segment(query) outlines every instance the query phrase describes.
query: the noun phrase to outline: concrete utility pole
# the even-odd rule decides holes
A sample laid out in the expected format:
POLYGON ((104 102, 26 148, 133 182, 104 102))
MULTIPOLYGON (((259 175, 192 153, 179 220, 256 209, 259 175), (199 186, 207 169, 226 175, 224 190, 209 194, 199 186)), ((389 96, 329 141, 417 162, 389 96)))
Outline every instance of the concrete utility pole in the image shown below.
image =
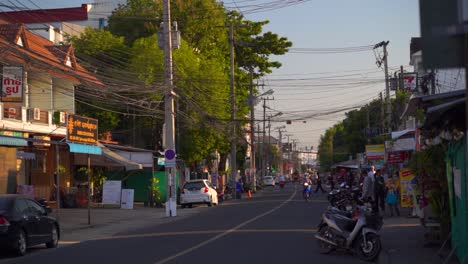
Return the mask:
POLYGON ((386 98, 387 110, 386 108, 387 114, 387 118, 388 132, 390 135, 392 131, 391 120, 391 111, 390 92, 389 82, 388 69, 388 59, 387 46, 389 42, 387 41, 388 42, 384 42, 383 48, 384 52, 384 64, 385 78, 386 98))
POLYGON ((277 127, 279 135, 279 165, 280 175, 284 175, 283 165, 283 161, 282 142, 282 129, 284 129, 284 125, 283 127, 277 127))
MULTIPOLYGON (((172 35, 170 9, 170 0, 163 0, 163 18, 164 26, 163 30, 165 38, 164 45, 165 84, 166 85, 165 96, 165 151, 175 151, 175 138, 174 115, 173 69, 172 66, 172 35)), ((175 186, 176 166, 168 166, 166 163, 165 170, 165 174, 167 183, 166 186, 167 190, 166 199, 166 216, 171 217, 177 216, 175 186)))
POLYGON ((262 138, 263 136, 262 143, 263 141, 262 148, 262 176, 266 176, 266 160, 265 156, 266 151, 265 144, 266 129, 265 125, 266 121, 266 98, 264 98, 263 101, 263 129, 262 138))
POLYGON ((387 123, 388 127, 387 130, 389 134, 392 132, 391 123, 391 113, 390 92, 389 82, 388 67, 388 59, 387 46, 389 43, 389 41, 382 41, 374 46, 374 50, 380 47, 383 47, 383 53, 384 51, 383 60, 385 76, 386 100, 387 109, 386 107, 387 117, 387 123))
POLYGON ((234 71, 234 40, 233 25, 231 21, 229 31, 230 58, 230 80, 231 114, 231 171, 231 180, 233 184, 232 189, 232 198, 234 199, 236 198, 235 191, 236 178, 237 174, 236 157, 237 150, 236 149, 236 134, 235 111, 235 102, 234 71))
POLYGON ((255 149, 255 122, 254 124, 255 116, 254 106, 255 104, 255 99, 253 93, 253 70, 251 70, 250 75, 250 90, 249 88, 250 96, 250 129, 251 135, 250 168, 250 175, 253 182, 253 187, 254 193, 256 190, 257 182, 256 178, 255 149))

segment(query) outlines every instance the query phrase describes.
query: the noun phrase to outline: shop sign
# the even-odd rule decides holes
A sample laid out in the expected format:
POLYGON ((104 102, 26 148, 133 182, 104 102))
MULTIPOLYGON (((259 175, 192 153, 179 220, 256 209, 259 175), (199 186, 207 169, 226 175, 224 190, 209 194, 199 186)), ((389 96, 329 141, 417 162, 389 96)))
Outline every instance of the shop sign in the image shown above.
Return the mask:
POLYGON ((1 101, 6 102, 23 102, 23 67, 3 66, 3 72, 1 97, 1 101))
POLYGON ((395 152, 389 152, 388 154, 387 163, 391 164, 395 164, 404 163, 408 158, 409 160, 409 152, 403 151, 397 151, 395 152))
MULTIPOLYGON (((34 141, 33 144, 35 146, 41 146, 48 147, 52 144, 45 142, 38 142, 34 141)), ((50 141, 51 140, 50 136, 35 136, 32 138, 46 141, 50 141)))
POLYGON ((0 131, 0 135, 10 136, 19 137, 27 137, 23 132, 11 131, 0 131))
POLYGON ((415 192, 416 184, 416 180, 415 176, 411 170, 407 169, 403 169, 401 170, 400 171, 400 185, 401 203, 401 207, 413 207, 416 193, 415 192))
POLYGON ((385 145, 383 144, 380 144, 376 145, 366 145, 366 156, 368 160, 383 160, 385 155, 385 145))
POLYGON ((76 115, 68 115, 67 120, 67 141, 71 142, 97 145, 98 141, 98 120, 80 116, 76 115))

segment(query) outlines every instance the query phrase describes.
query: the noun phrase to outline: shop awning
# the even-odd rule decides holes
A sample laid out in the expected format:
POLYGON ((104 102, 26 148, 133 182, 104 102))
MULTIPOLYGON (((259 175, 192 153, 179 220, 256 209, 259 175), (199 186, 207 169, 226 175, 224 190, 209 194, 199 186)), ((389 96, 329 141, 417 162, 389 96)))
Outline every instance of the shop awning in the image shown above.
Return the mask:
POLYGON ((17 158, 27 160, 35 160, 36 158, 36 157, 35 153, 21 151, 17 151, 16 156, 17 154, 17 158))
POLYGON ((101 146, 103 155, 105 157, 124 166, 126 171, 136 170, 140 170, 144 168, 143 167, 142 164, 132 161, 114 152, 103 145, 99 143, 99 146, 101 146))
POLYGON ((28 146, 28 144, 27 140, 21 138, 4 136, 0 136, 0 145, 15 146, 28 146))
POLYGON ((80 153, 98 155, 102 155, 102 150, 101 148, 97 146, 84 144, 72 143, 66 143, 68 144, 70 148, 70 152, 75 153, 80 153))

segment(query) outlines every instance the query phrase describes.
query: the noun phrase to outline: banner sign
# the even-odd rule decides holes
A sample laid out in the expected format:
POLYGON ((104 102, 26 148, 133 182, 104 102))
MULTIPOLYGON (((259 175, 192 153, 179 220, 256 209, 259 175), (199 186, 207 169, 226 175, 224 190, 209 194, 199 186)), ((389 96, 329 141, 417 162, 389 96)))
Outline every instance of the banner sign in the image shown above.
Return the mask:
MULTIPOLYGON (((403 76, 403 90, 411 92, 417 92, 417 81, 418 83, 417 73, 404 73, 403 76)), ((400 75, 401 77, 401 74, 400 75)))
POLYGON ((385 146, 384 144, 381 144, 377 145, 366 145, 366 156, 368 160, 383 160, 385 155, 385 146))
POLYGON ((121 205, 121 201, 122 183, 121 181, 115 181, 105 180, 103 183, 103 194, 102 203, 108 205, 121 205))
POLYGON ((67 120, 67 141, 81 143, 97 145, 98 141, 98 120, 80 116, 76 115, 68 115, 67 120))
POLYGON ((396 151, 394 152, 389 152, 388 155, 387 159, 387 163, 392 164, 394 164, 405 163, 403 162, 409 159, 409 152, 405 151, 396 151))
POLYGON ((23 67, 3 66, 3 72, 1 97, 1 101, 6 102, 23 102, 23 67))
POLYGON ((410 169, 403 169, 401 170, 400 171, 400 185, 401 203, 401 207, 413 207, 414 205, 414 200, 416 180, 415 176, 410 169))

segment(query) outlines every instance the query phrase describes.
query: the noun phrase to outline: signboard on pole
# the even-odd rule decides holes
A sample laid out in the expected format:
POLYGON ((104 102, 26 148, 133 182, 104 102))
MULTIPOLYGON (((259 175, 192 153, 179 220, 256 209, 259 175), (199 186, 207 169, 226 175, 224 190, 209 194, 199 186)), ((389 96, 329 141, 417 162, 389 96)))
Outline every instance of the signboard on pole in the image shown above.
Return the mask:
POLYGON ((23 67, 3 66, 2 85, 1 97, 1 101, 6 102, 23 102, 23 67))
POLYGON ((70 114, 67 118, 67 141, 72 142, 90 144, 97 145, 98 141, 98 120, 90 118, 70 114))
POLYGON ((417 92, 417 82, 418 78, 417 77, 417 73, 404 73, 403 76, 403 90, 411 92, 417 92))
POLYGON ((176 155, 175 151, 171 149, 167 149, 165 152, 165 167, 169 167, 171 168, 176 167, 176 158, 175 160, 176 155))
POLYGON ((122 192, 121 185, 122 181, 115 181, 105 180, 103 184, 103 194, 102 203, 108 205, 120 205, 121 203, 121 190, 122 192))

